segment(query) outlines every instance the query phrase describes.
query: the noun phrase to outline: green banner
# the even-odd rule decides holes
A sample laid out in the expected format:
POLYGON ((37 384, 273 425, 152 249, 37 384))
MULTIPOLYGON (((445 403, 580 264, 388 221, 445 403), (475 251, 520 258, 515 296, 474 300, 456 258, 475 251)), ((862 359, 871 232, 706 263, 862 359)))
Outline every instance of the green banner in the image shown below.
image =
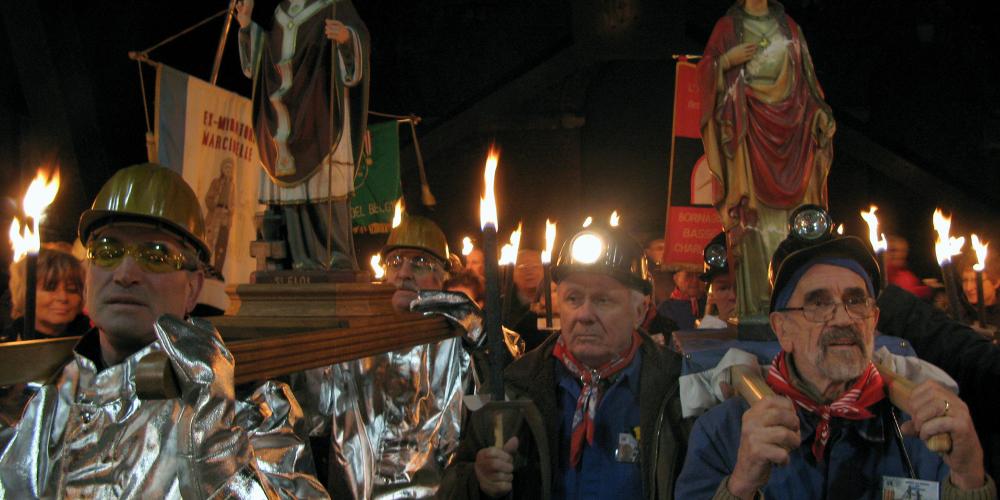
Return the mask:
POLYGON ((355 192, 351 202, 351 209, 354 232, 360 234, 389 233, 394 210, 394 204, 402 195, 400 175, 400 164, 398 122, 391 120, 369 126, 371 142, 370 152, 363 155, 355 177, 355 192))

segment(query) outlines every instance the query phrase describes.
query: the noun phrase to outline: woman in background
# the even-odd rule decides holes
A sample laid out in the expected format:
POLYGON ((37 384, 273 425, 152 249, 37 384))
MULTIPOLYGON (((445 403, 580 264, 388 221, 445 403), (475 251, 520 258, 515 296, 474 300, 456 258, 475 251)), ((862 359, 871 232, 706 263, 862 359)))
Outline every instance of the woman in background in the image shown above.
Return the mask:
POLYGON ((11 316, 15 321, 4 330, 0 338, 1 342, 50 338, 81 335, 90 328, 89 318, 83 314, 83 293, 84 271, 82 264, 72 253, 72 249, 67 243, 52 243, 44 245, 39 254, 37 268, 35 322, 34 335, 28 338, 24 334, 25 285, 26 261, 22 259, 10 265, 10 286, 12 303, 11 316))

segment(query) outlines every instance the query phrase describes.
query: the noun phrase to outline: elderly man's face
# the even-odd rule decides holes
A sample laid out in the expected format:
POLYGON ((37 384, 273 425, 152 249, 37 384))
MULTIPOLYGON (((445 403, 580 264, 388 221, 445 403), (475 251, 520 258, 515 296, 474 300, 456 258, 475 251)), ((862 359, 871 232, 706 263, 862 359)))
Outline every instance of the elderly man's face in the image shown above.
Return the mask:
POLYGON ((822 391, 832 383, 848 382, 860 376, 870 360, 873 352, 875 326, 878 319, 878 309, 871 303, 867 318, 857 312, 865 308, 855 306, 855 312, 849 314, 844 304, 859 304, 869 297, 865 281, 857 274, 842 267, 823 264, 812 265, 798 282, 786 308, 797 308, 835 305, 830 318, 819 322, 810 320, 808 312, 799 310, 770 313, 771 324, 784 351, 794 354, 795 366, 804 379, 822 391))
MULTIPOLYGON (((173 270, 166 272, 153 272, 142 267, 132 255, 125 255, 116 265, 104 266, 88 260, 85 289, 88 313, 102 335, 102 341, 109 343, 117 349, 125 352, 138 350, 155 340, 154 320, 167 313, 181 318, 194 309, 203 281, 202 271, 173 270)), ((126 246, 137 245, 163 244, 171 253, 180 253, 184 246, 180 238, 171 233, 145 225, 131 224, 114 224, 98 230, 91 238, 105 238, 126 246)))
POLYGON ((417 290, 441 290, 445 279, 445 272, 443 264, 438 259, 428 252, 414 249, 396 249, 386 255, 386 281, 393 284, 397 289, 392 299, 394 307, 397 311, 407 311, 412 300, 417 299, 417 290))
POLYGON ((631 289, 610 276, 592 273, 573 273, 562 280, 557 287, 558 303, 561 325, 561 334, 568 349, 578 360, 592 368, 599 367, 630 347, 632 333, 641 322, 645 309, 645 302, 637 300, 631 289))

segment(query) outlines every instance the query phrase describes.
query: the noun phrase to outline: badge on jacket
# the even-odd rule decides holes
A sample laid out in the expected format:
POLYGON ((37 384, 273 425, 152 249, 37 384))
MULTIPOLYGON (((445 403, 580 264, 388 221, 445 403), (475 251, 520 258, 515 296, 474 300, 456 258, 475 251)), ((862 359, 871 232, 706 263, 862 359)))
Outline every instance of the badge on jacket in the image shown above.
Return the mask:
POLYGON ((882 499, 905 499, 938 500, 940 497, 940 491, 939 482, 888 476, 883 476, 882 486, 883 492, 882 499))
POLYGON ((637 436, 629 432, 623 432, 618 434, 618 445, 614 453, 614 457, 616 461, 624 463, 636 463, 639 458, 639 445, 637 436))

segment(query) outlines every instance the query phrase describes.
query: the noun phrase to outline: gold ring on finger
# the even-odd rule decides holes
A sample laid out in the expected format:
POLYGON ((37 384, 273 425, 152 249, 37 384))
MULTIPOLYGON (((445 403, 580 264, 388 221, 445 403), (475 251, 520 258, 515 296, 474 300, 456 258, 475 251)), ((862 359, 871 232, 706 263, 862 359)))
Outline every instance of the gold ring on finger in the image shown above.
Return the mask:
POLYGON ((950 403, 946 398, 944 401, 944 407, 943 411, 941 415, 943 417, 948 415, 949 413, 950 407, 950 403))

